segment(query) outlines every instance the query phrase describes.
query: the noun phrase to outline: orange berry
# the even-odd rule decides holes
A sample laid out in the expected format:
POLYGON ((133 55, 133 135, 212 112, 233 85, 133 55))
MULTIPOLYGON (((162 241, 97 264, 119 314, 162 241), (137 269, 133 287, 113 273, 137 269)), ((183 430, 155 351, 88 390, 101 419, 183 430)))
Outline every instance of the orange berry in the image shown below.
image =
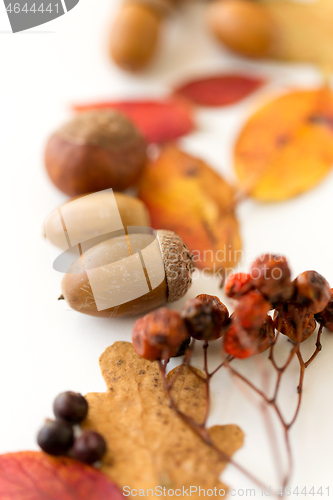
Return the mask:
POLYGON ((139 319, 135 322, 132 335, 133 347, 138 354, 145 359, 152 361, 163 359, 168 359, 176 355, 181 345, 185 342, 189 335, 184 322, 178 311, 173 311, 166 308, 161 308, 139 319))

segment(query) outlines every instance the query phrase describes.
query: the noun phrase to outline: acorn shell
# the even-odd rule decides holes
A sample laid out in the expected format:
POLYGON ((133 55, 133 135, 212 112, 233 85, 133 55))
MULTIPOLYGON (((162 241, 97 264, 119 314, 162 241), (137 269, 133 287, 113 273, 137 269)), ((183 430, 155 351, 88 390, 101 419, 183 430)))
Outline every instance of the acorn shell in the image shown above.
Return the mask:
POLYGON ((123 69, 130 71, 139 71, 146 67, 151 61, 157 49, 159 41, 161 28, 161 24, 163 16, 159 10, 144 2, 125 2, 121 7, 111 29, 109 47, 110 54, 114 62, 123 69))
POLYGON ((217 39, 224 45, 231 50, 249 57, 263 57, 268 56, 276 35, 274 22, 265 6, 257 2, 246 0, 216 0, 208 7, 207 18, 208 26, 217 39))
MULTIPOLYGON (((114 212, 114 207, 108 203, 109 197, 112 196, 109 190, 100 192, 84 195, 72 198, 53 211, 46 220, 44 234, 53 245, 62 248, 63 234, 63 225, 59 226, 59 209, 78 199, 82 200, 78 208, 74 209, 80 211, 80 217, 70 236, 73 240, 77 240, 77 234, 81 234, 81 241, 86 241, 100 235, 108 234, 109 221, 118 214, 114 212)), ((118 192, 113 192, 117 207, 124 227, 133 226, 150 227, 150 218, 149 213, 144 203, 137 198, 118 192)))
MULTIPOLYGON (((119 236, 102 242, 86 251, 83 256, 75 261, 62 280, 62 296, 73 309, 85 314, 102 317, 127 317, 145 313, 161 306, 167 302, 171 302, 179 299, 184 296, 191 284, 192 280, 193 265, 192 256, 184 243, 178 235, 171 231, 157 231, 157 238, 162 255, 165 274, 163 281, 155 288, 137 298, 106 309, 98 310, 87 273, 82 264, 88 264, 91 269, 102 269, 110 263, 120 262, 129 256, 128 235, 119 236)), ((130 234, 130 245, 132 249, 138 249, 151 244, 153 235, 145 233, 130 234)), ((123 286, 123 276, 127 269, 123 268, 113 277, 114 281, 110 290, 123 286)), ((109 293, 105 289, 99 293, 99 297, 109 293)))

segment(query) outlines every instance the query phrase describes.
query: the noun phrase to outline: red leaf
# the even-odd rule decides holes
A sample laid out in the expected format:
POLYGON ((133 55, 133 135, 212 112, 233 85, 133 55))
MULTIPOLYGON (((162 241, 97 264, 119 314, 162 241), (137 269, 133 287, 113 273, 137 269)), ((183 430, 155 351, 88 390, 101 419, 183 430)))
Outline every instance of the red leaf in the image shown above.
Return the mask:
POLYGON ((250 77, 239 75, 220 75, 212 77, 194 80, 183 85, 176 89, 175 93, 188 99, 199 105, 206 106, 225 106, 237 103, 261 87, 264 83, 264 79, 250 77))
POLYGON ((172 97, 162 101, 149 100, 145 101, 119 101, 103 102, 92 104, 75 106, 74 109, 80 112, 95 109, 115 109, 123 113, 134 122, 149 143, 163 143, 174 140, 192 131, 195 127, 192 105, 184 99, 179 97, 172 97))
POLYGON ((92 467, 83 464, 67 457, 54 458, 40 452, 22 452, 0 455, 0 500, 124 500, 124 497, 117 486, 105 475, 92 467))

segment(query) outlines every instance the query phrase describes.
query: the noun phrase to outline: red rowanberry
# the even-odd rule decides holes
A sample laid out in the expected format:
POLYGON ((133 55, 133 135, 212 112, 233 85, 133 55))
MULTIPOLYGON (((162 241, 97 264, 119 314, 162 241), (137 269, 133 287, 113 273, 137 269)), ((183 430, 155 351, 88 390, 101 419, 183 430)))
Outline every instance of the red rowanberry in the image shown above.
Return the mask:
POLYGON ((179 348, 189 335, 184 321, 181 317, 179 312, 174 310, 170 310, 166 308, 161 308, 139 319, 135 322, 132 336, 133 346, 136 352, 145 359, 152 361, 163 359, 168 359, 176 355, 179 348))
POLYGON ((275 338, 275 334, 273 321, 271 317, 267 315, 265 320, 259 329, 254 329, 247 331, 240 325, 236 318, 232 315, 231 318, 231 324, 224 335, 223 342, 224 349, 228 354, 240 359, 244 359, 256 354, 260 354, 267 350, 272 344, 275 338))
POLYGON ((225 292, 227 296, 231 298, 236 299, 243 295, 247 293, 254 288, 253 286, 252 279, 250 274, 242 273, 231 274, 226 280, 225 287, 225 292))
POLYGON ((223 347, 226 353, 236 358, 243 359, 247 358, 252 355, 255 351, 255 344, 254 340, 250 334, 245 330, 242 327, 238 322, 232 322, 228 328, 223 338, 223 347))
POLYGON ((254 290, 239 298, 238 304, 235 310, 234 314, 237 319, 242 327, 246 330, 257 329, 261 327, 265 320, 268 312, 272 308, 270 303, 264 298, 262 294, 255 290, 254 290))

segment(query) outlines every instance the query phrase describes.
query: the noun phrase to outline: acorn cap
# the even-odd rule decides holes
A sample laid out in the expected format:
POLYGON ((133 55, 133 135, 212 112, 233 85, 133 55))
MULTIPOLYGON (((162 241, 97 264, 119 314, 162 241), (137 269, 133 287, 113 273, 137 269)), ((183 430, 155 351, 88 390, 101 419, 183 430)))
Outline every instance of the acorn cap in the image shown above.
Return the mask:
POLYGON ((180 237, 175 232, 166 230, 157 230, 157 239, 159 243, 162 254, 168 291, 167 302, 173 302, 178 300, 184 296, 192 284, 192 274, 194 271, 193 255, 180 237))

